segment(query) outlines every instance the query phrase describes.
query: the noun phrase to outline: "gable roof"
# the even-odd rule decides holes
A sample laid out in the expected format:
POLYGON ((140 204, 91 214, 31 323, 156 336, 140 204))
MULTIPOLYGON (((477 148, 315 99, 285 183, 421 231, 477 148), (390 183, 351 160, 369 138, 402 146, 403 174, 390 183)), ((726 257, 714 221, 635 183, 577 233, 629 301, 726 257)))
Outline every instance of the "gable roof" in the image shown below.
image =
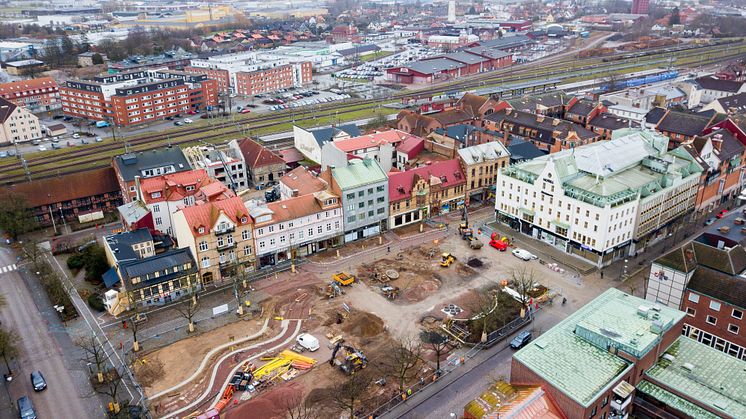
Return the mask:
POLYGON ((511 161, 516 161, 529 160, 546 155, 546 153, 541 150, 530 141, 520 140, 521 139, 511 141, 507 148, 510 154, 511 161))
POLYGON ((466 181, 459 162, 456 158, 449 160, 434 162, 430 165, 419 167, 402 172, 389 173, 389 201, 395 201, 410 198, 412 190, 417 180, 421 178, 425 179, 431 186, 438 184, 444 189, 456 185, 465 183, 466 181))
POLYGON ((497 141, 485 143, 463 148, 457 150, 459 155, 466 165, 477 164, 491 160, 495 160, 502 157, 509 157, 510 154, 503 144, 497 141))
POLYGON ((659 107, 655 107, 649 111, 645 116, 645 122, 650 124, 657 125, 666 114, 667 110, 663 108, 659 107))
POLYGON ((427 115, 431 118, 439 122, 444 126, 451 125, 457 123, 465 122, 474 120, 477 116, 477 115, 465 110, 457 109, 451 109, 427 115))
POLYGON ((179 147, 168 146, 161 148, 139 152, 120 155, 113 158, 113 163, 117 168, 124 181, 133 181, 135 176, 141 176, 141 170, 157 167, 161 167, 172 164, 176 172, 184 171, 192 169, 185 155, 179 147))
POLYGON ((238 140, 238 145, 245 160, 248 167, 252 168, 256 168, 279 164, 284 165, 285 163, 283 159, 262 145, 249 138, 238 140))
POLYGON ((493 59, 498 59, 506 57, 512 55, 497 48, 485 46, 477 46, 463 49, 463 51, 472 54, 481 56, 486 58, 493 59))
POLYGON ((386 182, 387 178, 386 174, 376 159, 369 158, 350 160, 346 166, 332 169, 332 175, 337 184, 343 191, 371 184, 386 182))
POLYGON ((184 216, 190 228, 191 234, 196 237, 208 234, 221 213, 228 217, 235 225, 243 225, 251 223, 247 209, 240 197, 233 197, 228 199, 200 204, 183 208, 179 210, 184 216), (204 233, 200 234, 199 230, 200 226, 204 228, 204 233), (246 222, 240 222, 243 217, 247 218, 246 222))
POLYGON ((21 183, 6 187, 3 191, 11 191, 25 196, 28 204, 31 208, 59 202, 69 201, 75 199, 106 194, 120 194, 120 189, 113 168, 103 168, 60 176, 21 183))
MULTIPOLYGON (((271 221, 260 223, 256 223, 255 227, 260 227, 266 225, 284 221, 296 219, 318 213, 323 210, 319 200, 329 197, 336 197, 336 195, 332 194, 327 191, 317 192, 317 193, 302 195, 270 203, 264 208, 272 213, 271 221)), ((339 198, 336 205, 326 207, 326 209, 335 208, 339 208, 340 204, 339 198)))
POLYGON ((413 135, 397 129, 390 129, 392 130, 383 131, 335 141, 334 144, 339 150, 346 152, 350 152, 371 147, 379 147, 383 144, 393 144, 395 145, 411 137, 420 138, 413 135))
POLYGON ((728 112, 732 109, 737 112, 742 112, 746 111, 746 92, 738 94, 717 99, 716 100, 720 105, 724 111, 728 112))
POLYGON ((709 125, 712 117, 674 111, 668 111, 659 122, 656 128, 657 130, 686 135, 687 136, 693 136, 700 135, 709 125))
POLYGON ((332 141, 335 136, 341 132, 345 132, 352 137, 361 136, 361 132, 357 125, 353 124, 346 124, 342 125, 308 130, 320 146, 327 142, 332 141))
POLYGON ((735 93, 739 92, 740 88, 743 86, 743 82, 728 80, 721 79, 714 77, 710 76, 706 76, 695 79, 695 82, 704 89, 711 90, 728 92, 735 93))
POLYGON ((219 183, 218 181, 210 178, 205 169, 192 170, 147 178, 141 181, 142 198, 145 203, 151 203, 167 201, 181 201, 184 197, 194 195, 203 187, 213 183, 219 183), (154 193, 160 193, 159 197, 155 198, 151 195, 154 193), (190 191, 186 190, 187 185, 194 188, 190 191))
POLYGON ((459 100, 456 104, 456 106, 474 115, 479 114, 479 109, 488 101, 487 97, 477 95, 469 93, 465 93, 459 100))
POLYGON ((459 62, 448 59, 449 58, 439 57, 441 58, 436 58, 411 62, 403 65, 405 67, 413 71, 423 74, 435 74, 444 71, 453 70, 465 67, 465 65, 459 62))
POLYGON ((580 116, 588 117, 591 112, 598 106, 598 103, 587 99, 580 99, 573 104, 567 111, 567 114, 579 115, 580 116))
POLYGON ((18 107, 13 103, 7 100, 0 97, 0 124, 4 124, 8 119, 18 107))
POLYGON ((286 174, 279 179, 279 182, 283 184, 291 190, 297 190, 299 195, 304 195, 324 190, 328 187, 325 181, 309 172, 304 166, 299 166, 286 174))
POLYGON ((43 93, 47 93, 58 89, 58 85, 54 79, 50 77, 43 77, 35 79, 13 81, 5 83, 0 83, 0 97, 4 97, 10 99, 12 99, 17 96, 21 97, 26 92, 32 92, 35 90, 39 90, 43 93), (47 89, 46 92, 43 90, 47 89))
POLYGON ((705 267, 699 267, 694 273, 686 288, 744 309, 746 309, 746 279, 742 277, 728 274, 712 269, 705 267))

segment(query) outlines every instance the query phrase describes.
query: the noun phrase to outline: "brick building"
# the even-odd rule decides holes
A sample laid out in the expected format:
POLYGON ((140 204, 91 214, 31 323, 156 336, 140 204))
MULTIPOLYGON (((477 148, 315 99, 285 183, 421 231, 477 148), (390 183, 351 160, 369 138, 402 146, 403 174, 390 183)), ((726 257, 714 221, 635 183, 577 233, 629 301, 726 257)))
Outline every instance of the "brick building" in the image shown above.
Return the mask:
POLYGON ((233 140, 228 144, 235 154, 243 156, 249 184, 253 186, 264 187, 269 183, 278 181, 285 173, 287 168, 283 159, 277 154, 255 141, 249 138, 238 140, 233 140))
POLYGON ((709 114, 700 114, 674 111, 667 109, 655 107, 645 117, 645 124, 667 136, 672 140, 669 144, 669 147, 673 148, 679 145, 693 140, 698 136, 703 134, 707 128, 714 124, 717 115, 714 111, 709 114))
POLYGON ((137 184, 138 178, 143 179, 173 173, 191 170, 192 169, 186 157, 180 148, 168 146, 164 148, 134 153, 129 153, 114 157, 112 160, 112 166, 125 203, 136 199, 138 191, 137 184))
POLYGON ((128 126, 162 119, 179 114, 184 114, 217 105, 217 82, 202 74, 194 74, 169 70, 135 70, 127 72, 98 76, 89 81, 81 80, 68 81, 60 90, 63 107, 63 112, 67 115, 95 121, 109 121, 120 126, 128 126))
POLYGON ((35 79, 14 81, 5 83, 0 83, 0 97, 1 97, 19 106, 26 108, 33 113, 58 110, 62 107, 58 85, 55 80, 50 77, 43 77, 35 79))
MULTIPOLYGON (((296 86, 296 72, 293 65, 289 64, 269 69, 258 70, 251 72, 240 72, 236 73, 236 86, 235 93, 246 96, 276 91, 280 89, 296 86)), ((308 85, 312 80, 312 67, 310 62, 304 62, 300 64, 300 70, 297 75, 300 79, 298 85, 308 85)))
POLYGON ((117 207, 122 204, 122 196, 114 172, 111 168, 104 168, 45 179, 35 180, 6 187, 1 193, 15 193, 25 197, 31 214, 40 225, 46 227, 53 225, 53 219, 58 227, 63 223, 62 216, 66 223, 79 221, 78 216, 99 211, 106 213, 117 211, 117 207))

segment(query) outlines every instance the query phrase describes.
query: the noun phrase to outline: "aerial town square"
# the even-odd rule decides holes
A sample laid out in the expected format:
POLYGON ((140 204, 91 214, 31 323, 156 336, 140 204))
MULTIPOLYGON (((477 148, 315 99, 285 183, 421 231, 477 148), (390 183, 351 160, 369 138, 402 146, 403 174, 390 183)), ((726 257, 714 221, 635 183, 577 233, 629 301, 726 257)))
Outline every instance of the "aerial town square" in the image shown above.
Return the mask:
POLYGON ((0 406, 0 419, 172 418, 177 419, 499 419, 746 418, 746 4, 734 0, 609 0, 552 2, 535 0, 113 1, 7 0, 0 3, 0 406))

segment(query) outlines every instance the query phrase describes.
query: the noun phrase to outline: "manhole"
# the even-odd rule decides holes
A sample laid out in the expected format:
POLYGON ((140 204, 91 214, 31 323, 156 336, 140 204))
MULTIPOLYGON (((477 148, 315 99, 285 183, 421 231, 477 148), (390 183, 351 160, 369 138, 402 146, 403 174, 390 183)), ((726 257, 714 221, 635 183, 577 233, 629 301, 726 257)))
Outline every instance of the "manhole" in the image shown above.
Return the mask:
POLYGON ((398 279, 399 278, 399 274, 396 270, 390 269, 388 270, 386 270, 385 273, 388 278, 392 280, 398 279))
POLYGON ((441 311, 450 316, 455 316, 459 314, 464 310, 458 306, 453 304, 450 304, 441 309, 441 311))

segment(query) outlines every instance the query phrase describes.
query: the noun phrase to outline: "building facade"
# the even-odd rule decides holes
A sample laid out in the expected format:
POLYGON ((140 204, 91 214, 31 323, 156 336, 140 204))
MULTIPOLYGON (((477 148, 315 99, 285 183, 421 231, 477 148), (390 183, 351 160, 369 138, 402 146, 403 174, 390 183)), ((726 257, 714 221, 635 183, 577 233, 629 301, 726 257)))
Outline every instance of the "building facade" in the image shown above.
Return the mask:
POLYGON ((389 215, 388 228, 392 229, 419 222, 431 217, 456 211, 462 210, 466 201, 466 178, 463 173, 458 159, 434 162, 430 165, 416 168, 401 172, 394 172, 389 175, 389 215))
POLYGON ((200 146, 186 148, 184 151, 185 156, 187 157, 192 167, 206 170, 209 176, 219 181, 229 188, 236 192, 247 189, 249 185, 247 175, 246 166, 241 153, 234 153, 232 149, 225 150, 212 147, 200 146))
POLYGON ((173 173, 188 171, 192 169, 187 159, 180 148, 168 146, 160 149, 156 149, 142 152, 128 153, 114 157, 112 160, 112 165, 125 203, 136 199, 138 189, 136 184, 138 178, 143 179, 173 173))
POLYGON ((209 108, 218 104, 217 91, 217 82, 202 74, 193 74, 170 70, 135 70, 132 71, 94 77, 91 81, 79 80, 69 81, 60 89, 63 112, 67 115, 95 121, 108 121, 119 126, 130 126, 209 108))
POLYGON ((16 144, 30 141, 41 138, 43 134, 38 118, 28 110, 4 99, 0 98, 0 144, 16 144))
POLYGON ((13 81, 5 83, 0 83, 0 97, 14 103, 15 105, 27 108, 30 112, 35 113, 50 111, 56 111, 62 107, 59 90, 57 83, 52 77, 41 77, 36 79, 13 81))
POLYGON ((248 185, 260 188, 263 188, 275 183, 284 175, 287 169, 285 162, 280 156, 257 142, 249 138, 233 140, 228 144, 232 155, 240 156, 244 163, 248 185))
POLYGON ((291 198, 261 206, 254 207, 250 210, 256 234, 256 248, 259 267, 269 266, 336 247, 342 244, 344 230, 342 210, 339 197, 326 191, 291 198))
POLYGON ((173 215, 173 230, 179 248, 189 248, 198 264, 201 283, 207 285, 217 281, 222 282, 239 271, 250 272, 255 270, 254 238, 252 221, 248 211, 239 196, 218 201, 202 203, 181 209, 173 215))
POLYGON ((703 170, 691 156, 680 148, 668 153, 668 139, 661 135, 641 130, 625 129, 616 131, 613 139, 537 158, 502 169, 498 175, 496 201, 497 218, 518 230, 555 246, 569 253, 584 257, 601 268, 615 259, 623 258, 646 247, 648 242, 661 237, 657 232, 668 229, 674 220, 694 209, 699 178, 703 170))
POLYGON ((509 165, 510 161, 510 154, 503 144, 499 142, 490 142, 482 144, 459 149, 458 154, 462 169, 466 177, 466 186, 467 190, 466 199, 466 204, 484 202, 490 193, 494 194, 497 177, 499 170, 509 165))

